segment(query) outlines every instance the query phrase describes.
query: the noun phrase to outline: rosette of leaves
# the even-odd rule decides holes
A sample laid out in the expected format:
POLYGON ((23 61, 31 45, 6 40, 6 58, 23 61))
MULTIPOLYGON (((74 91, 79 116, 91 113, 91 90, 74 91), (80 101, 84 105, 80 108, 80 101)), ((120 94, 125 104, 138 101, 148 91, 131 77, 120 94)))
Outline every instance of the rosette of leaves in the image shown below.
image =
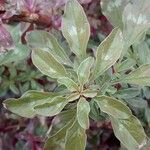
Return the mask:
POLYGON ((88 54, 86 51, 87 46, 90 35, 90 27, 82 7, 76 0, 69 0, 66 5, 65 11, 62 22, 62 32, 70 48, 74 55, 71 59, 62 47, 57 41, 54 36, 44 31, 33 31, 28 36, 28 44, 33 47, 32 54, 32 60, 34 64, 43 74, 55 79, 58 82, 59 88, 52 92, 47 92, 29 91, 20 98, 18 99, 9 99, 4 102, 4 106, 12 112, 21 116, 31 118, 36 115, 49 116, 55 116, 51 133, 45 145, 45 149, 52 150, 56 149, 75 150, 84 150, 86 146, 86 131, 89 127, 89 122, 90 114, 94 108, 97 112, 99 109, 109 117, 116 136, 127 149, 134 150, 145 148, 148 142, 147 138, 141 124, 135 116, 133 116, 131 111, 126 104, 119 99, 112 97, 116 91, 113 85, 117 83, 124 83, 137 84, 141 86, 150 86, 150 65, 145 65, 141 66, 130 73, 120 76, 111 73, 111 68, 117 61, 120 57, 124 48, 124 42, 122 32, 116 27, 105 40, 98 46, 97 51, 92 54, 88 54))

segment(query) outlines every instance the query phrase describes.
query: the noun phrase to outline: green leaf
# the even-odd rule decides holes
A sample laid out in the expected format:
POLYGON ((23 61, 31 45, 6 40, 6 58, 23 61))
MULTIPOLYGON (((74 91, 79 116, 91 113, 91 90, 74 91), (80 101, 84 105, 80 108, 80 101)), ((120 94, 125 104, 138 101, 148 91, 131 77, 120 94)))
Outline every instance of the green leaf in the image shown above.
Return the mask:
POLYGON ((79 81, 81 85, 83 85, 88 82, 90 75, 90 71, 94 62, 94 58, 92 57, 88 57, 88 58, 81 62, 81 63, 78 68, 77 73, 78 77, 78 81, 79 81))
POLYGON ((110 34, 99 46, 97 50, 96 57, 96 63, 93 73, 93 78, 96 78, 101 75, 108 69, 113 65, 115 64, 115 63, 119 58, 121 54, 123 47, 123 39, 122 34, 116 27, 110 34))
POLYGON ((12 112, 23 117, 31 118, 35 116, 37 114, 34 109, 34 107, 45 103, 47 102, 51 102, 52 99, 56 96, 58 96, 58 94, 54 93, 39 92, 35 91, 29 91, 25 93, 21 98, 17 99, 9 99, 4 101, 3 103, 6 108, 12 112))
POLYGON ((7 29, 10 33, 13 39, 13 41, 15 44, 20 43, 21 43, 21 38, 20 37, 22 33, 21 34, 20 28, 21 30, 21 25, 17 23, 13 24, 14 25, 10 24, 12 25, 7 25, 6 27, 7 29))
POLYGON ((57 78, 61 77, 66 76, 66 71, 64 67, 48 52, 43 50, 38 49, 34 49, 32 52, 32 60, 34 65, 44 74, 52 78, 57 78))
POLYGON ((133 46, 134 49, 137 49, 138 56, 141 64, 143 65, 146 64, 150 64, 150 58, 149 60, 150 56, 150 49, 147 43, 143 41, 143 42, 137 45, 138 46, 133 46))
POLYGON ((110 22, 115 27, 120 27, 118 28, 123 29, 122 15, 124 10, 125 6, 128 4, 129 0, 110 0, 112 1, 108 0, 101 0, 101 6, 103 14, 107 17, 110 22))
POLYGON ((127 119, 131 114, 132 116, 132 112, 131 111, 125 104, 118 100, 114 98, 106 96, 98 96, 93 99, 96 101, 99 106, 101 110, 102 111, 116 118, 118 118, 127 119))
POLYGON ((28 45, 29 45, 33 48, 38 49, 36 48, 41 49, 45 49, 49 51, 60 63, 67 65, 72 66, 72 63, 64 50, 59 44, 55 37, 51 34, 45 31, 39 30, 33 30, 35 31, 31 31, 28 35, 27 37, 28 45))
POLYGON ((136 61, 133 59, 128 59, 124 61, 119 64, 115 64, 115 71, 118 72, 126 71, 133 68, 133 66, 137 65, 136 64, 136 61))
POLYGON ((44 150, 65 150, 64 146, 65 148, 65 138, 67 129, 72 125, 72 122, 67 122, 65 126, 62 128, 54 135, 49 138, 48 139, 45 144, 44 146, 44 150))
POLYGON ((59 78, 58 81, 57 79, 58 83, 65 85, 68 89, 69 91, 73 92, 74 91, 78 91, 79 89, 78 85, 71 79, 67 77, 61 77, 63 78, 59 78))
POLYGON ((141 66, 137 69, 133 71, 129 74, 123 78, 120 79, 116 82, 128 83, 133 84, 137 84, 143 86, 150 86, 150 65, 143 65, 141 66))
POLYGON ((44 150, 50 150, 48 149, 57 150, 65 150, 65 141, 66 131, 71 127, 74 122, 76 112, 75 109, 71 109, 71 110, 64 111, 59 114, 52 120, 52 124, 51 125, 52 127, 50 131, 50 136, 46 142, 44 148, 44 150))
POLYGON ((142 87, 142 91, 143 95, 145 98, 146 99, 150 99, 150 87, 142 87))
POLYGON ((145 109, 148 105, 146 101, 147 100, 141 99, 143 98, 135 97, 137 98, 128 99, 124 100, 130 105, 128 106, 131 106, 135 108, 145 109))
POLYGON ((150 140, 148 136, 147 138, 147 142, 145 146, 144 144, 143 150, 148 150, 150 146, 150 140))
POLYGON ((59 96, 54 98, 53 98, 51 102, 43 103, 45 104, 39 105, 34 107, 36 113, 43 116, 52 116, 56 115, 61 112, 63 108, 67 105, 68 101, 67 102, 66 98, 59 96))
POLYGON ((120 99, 130 99, 135 97, 139 95, 140 94, 140 90, 137 88, 125 88, 127 89, 122 89, 117 91, 114 95, 116 97, 120 99))
POLYGON ((18 93, 18 96, 20 92, 16 85, 14 83, 10 85, 10 90, 17 95, 18 93))
POLYGON ((146 107, 145 110, 145 117, 149 126, 150 126, 150 108, 148 107, 146 107))
POLYGON ((106 92, 110 95, 115 94, 117 90, 114 86, 108 86, 106 90, 106 92))
POLYGON ((125 41, 125 45, 126 49, 130 47, 133 43, 139 42, 144 36, 146 33, 146 32, 150 27, 150 11, 149 9, 150 5, 150 1, 148 0, 132 0, 132 3, 130 3, 126 6, 124 11, 123 14, 123 19, 124 27, 123 34, 125 41))
POLYGON ((127 119, 122 120, 124 119, 119 119, 112 117, 110 117, 112 125, 114 132, 114 133, 116 136, 127 149, 132 150, 138 150, 142 148, 146 143, 147 139, 146 141, 146 136, 141 124, 137 118, 133 116, 129 116, 131 117, 127 119))
POLYGON ((7 52, 1 55, 0 56, 0 65, 3 65, 8 64, 12 62, 16 62, 16 63, 22 60, 27 58, 29 56, 30 52, 29 48, 26 46, 21 44, 17 44, 14 48, 7 52))
POLYGON ((76 120, 73 125, 67 130, 66 139, 65 150, 85 150, 86 144, 86 137, 87 139, 85 131, 83 128, 82 129, 76 120))
POLYGON ((90 105, 91 109, 89 114, 90 118, 91 118, 96 121, 102 120, 101 119, 101 112, 98 105, 95 101, 90 101, 90 105))
POLYGON ((71 49, 78 57, 84 59, 86 55, 86 51, 87 45, 90 35, 90 27, 87 19, 83 9, 81 5, 79 4, 77 0, 69 0, 66 5, 66 6, 64 14, 62 21, 62 32, 68 43, 71 49))
POLYGON ((88 129, 89 127, 89 118, 90 106, 88 102, 87 102, 85 98, 80 98, 77 104, 77 118, 78 122, 83 129, 88 129))
POLYGON ((51 125, 51 129, 49 135, 52 136, 56 134, 60 130, 70 122, 71 122, 73 123, 76 116, 76 109, 68 109, 70 110, 66 110, 61 112, 57 115, 56 115, 52 121, 51 125))

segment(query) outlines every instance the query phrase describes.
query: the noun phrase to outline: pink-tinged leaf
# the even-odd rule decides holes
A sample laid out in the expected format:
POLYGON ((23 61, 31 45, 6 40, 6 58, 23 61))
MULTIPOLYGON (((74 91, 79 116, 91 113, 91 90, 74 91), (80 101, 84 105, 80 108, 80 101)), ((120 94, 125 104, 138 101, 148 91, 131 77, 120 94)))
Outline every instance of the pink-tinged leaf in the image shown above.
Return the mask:
POLYGON ((91 0, 80 0, 78 1, 82 4, 87 4, 93 1, 91 0))
POLYGON ((13 40, 9 32, 1 25, 0 26, 0 53, 3 53, 7 51, 5 50, 7 50, 13 46, 13 40))
POLYGON ((17 10, 20 12, 26 12, 39 14, 43 14, 47 15, 51 13, 48 13, 51 7, 51 2, 47 0, 20 0, 18 1, 17 2, 17 10))
POLYGON ((2 10, 3 9, 7 12, 3 13, 2 12, 1 18, 6 19, 8 19, 14 15, 18 13, 17 12, 16 9, 17 11, 16 6, 17 0, 9 0, 7 3, 6 0, 4 0, 1 5, 2 6, 3 6, 2 10))
POLYGON ((4 11, 5 9, 4 5, 5 1, 4 0, 0 0, 0 11, 4 11))

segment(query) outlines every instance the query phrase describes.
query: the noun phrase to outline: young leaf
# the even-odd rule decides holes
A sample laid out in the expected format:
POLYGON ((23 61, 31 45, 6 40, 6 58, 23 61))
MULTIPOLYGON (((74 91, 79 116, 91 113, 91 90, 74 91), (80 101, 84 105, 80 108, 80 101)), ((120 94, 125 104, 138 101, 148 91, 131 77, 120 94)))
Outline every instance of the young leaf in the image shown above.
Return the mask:
POLYGON ((114 98, 106 96, 98 96, 93 99, 97 102, 97 103, 101 110, 102 111, 116 118, 118 118, 127 119, 131 114, 132 116, 132 112, 131 111, 125 104, 118 100, 114 98))
POLYGON ((65 85, 68 89, 69 91, 73 92, 74 91, 78 91, 79 89, 77 84, 71 79, 67 77, 61 77, 63 78, 59 78, 58 81, 57 79, 58 83, 65 85))
POLYGON ((124 26, 123 35, 125 39, 125 47, 127 48, 131 46, 132 44, 137 42, 141 39, 142 39, 148 29, 149 29, 150 25, 150 8, 149 10, 150 5, 150 1, 148 0, 132 0, 132 3, 130 3, 126 6, 124 11, 123 14, 123 20, 124 26))
POLYGON ((119 79, 118 83, 119 82, 125 83, 136 84, 143 86, 150 86, 150 65, 148 64, 149 65, 145 65, 141 66, 137 69, 131 72, 130 74, 123 78, 119 79))
POLYGON ((146 136, 141 124, 137 118, 133 116, 129 116, 131 117, 127 119, 119 119, 112 117, 110 117, 112 125, 114 132, 114 133, 116 136, 127 149, 132 150, 138 150, 142 148, 146 143, 147 139, 146 141, 146 136))
POLYGON ((28 35, 27 37, 28 45, 29 45, 33 48, 38 49, 36 48, 41 49, 46 49, 61 63, 67 65, 72 66, 72 63, 62 47, 59 44, 55 37, 51 34, 45 31, 39 30, 33 30, 35 31, 31 31, 28 35))
POLYGON ((82 94, 84 97, 92 98, 96 96, 98 92, 97 90, 93 90, 87 89, 83 91, 82 94))
POLYGON ((34 107, 35 111, 38 115, 47 116, 52 116, 56 115, 61 112, 63 108, 67 105, 68 101, 67 102, 66 98, 59 96, 54 98, 53 98, 51 102, 43 103, 45 104, 39 105, 34 107))
POLYGON ((101 75, 108 69, 113 65, 115 64, 115 63, 119 58, 121 54, 123 47, 123 39, 122 34, 116 27, 110 34, 99 46, 97 50, 96 57, 96 63, 93 73, 93 78, 96 78, 101 75))
POLYGON ((92 66, 94 62, 94 58, 92 57, 88 57, 88 58, 81 62, 81 63, 78 68, 77 73, 78 77, 78 81, 79 81, 81 85, 83 85, 88 82, 88 80, 90 76, 90 71, 92 66))
POLYGON ((3 102, 4 106, 5 107, 12 112, 23 117, 31 118, 35 116, 36 114, 35 109, 34 111, 34 107, 45 103, 47 102, 51 102, 54 97, 59 95, 55 93, 38 92, 36 91, 29 91, 25 93, 21 98, 17 99, 10 99, 6 100, 3 102))
POLYGON ((76 93, 73 93, 66 97, 69 102, 75 101, 75 100, 79 99, 80 95, 77 91, 76 93))
POLYGON ((66 71, 64 67, 48 52, 43 50, 38 49, 34 49, 32 52, 32 60, 34 65, 44 74, 52 78, 57 78, 61 77, 66 76, 66 71))
POLYGON ((90 36, 90 27, 87 19, 83 9, 81 5, 79 4, 77 0, 69 0, 66 5, 66 7, 64 15, 62 21, 62 32, 68 43, 72 51, 80 58, 85 58, 86 54, 86 50, 88 41, 90 36))
POLYGON ((66 135, 66 139, 65 150, 84 150, 86 146, 86 137, 87 139, 85 131, 83 128, 82 129, 76 120, 73 125, 68 129, 66 135))
POLYGON ((84 129, 88 129, 89 127, 89 118, 90 106, 88 102, 87 102, 85 98, 80 98, 77 104, 77 119, 80 126, 84 129))
POLYGON ((125 6, 128 4, 129 0, 111 0, 113 1, 107 0, 101 0, 101 6, 103 14, 105 15, 115 28, 116 27, 120 27, 118 28, 123 29, 122 15, 124 10, 125 6))

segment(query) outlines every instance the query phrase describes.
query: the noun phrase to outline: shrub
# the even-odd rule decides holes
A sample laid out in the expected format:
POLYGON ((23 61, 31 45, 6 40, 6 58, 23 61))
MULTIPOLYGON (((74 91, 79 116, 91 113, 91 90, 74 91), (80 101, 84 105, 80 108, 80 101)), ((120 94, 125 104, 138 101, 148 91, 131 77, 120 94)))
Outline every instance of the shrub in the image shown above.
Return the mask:
POLYGON ((53 126, 45 145, 45 149, 49 149, 84 150, 86 146, 86 131, 89 127, 89 118, 95 119, 98 111, 100 111, 100 115, 105 117, 106 119, 110 119, 115 135, 126 148, 129 149, 135 150, 143 148, 148 149, 149 141, 140 122, 132 113, 124 99, 123 95, 125 91, 120 94, 115 87, 118 83, 125 87, 126 92, 127 91, 127 96, 132 97, 128 92, 136 90, 136 85, 143 86, 150 86, 150 64, 144 64, 140 66, 135 65, 135 61, 132 59, 130 49, 135 44, 140 43, 148 30, 150 25, 149 20, 150 13, 147 7, 150 3, 148 0, 141 1, 139 0, 132 0, 132 2, 122 1, 117 0, 114 2, 106 0, 101 1, 102 10, 114 26, 114 28, 107 38, 98 46, 97 50, 87 54, 87 46, 90 35, 90 27, 82 7, 76 0, 69 0, 66 5, 61 28, 62 33, 69 45, 71 52, 66 53, 66 51, 59 43, 53 35, 45 31, 39 30, 30 32, 27 37, 27 43, 32 49, 32 60, 34 65, 45 75, 56 80, 59 86, 52 92, 30 91, 26 92, 20 99, 9 99, 4 101, 4 106, 12 112, 23 117, 31 118, 37 115, 48 116, 55 116, 53 126), (130 84, 132 88, 127 88, 126 84, 130 84))

